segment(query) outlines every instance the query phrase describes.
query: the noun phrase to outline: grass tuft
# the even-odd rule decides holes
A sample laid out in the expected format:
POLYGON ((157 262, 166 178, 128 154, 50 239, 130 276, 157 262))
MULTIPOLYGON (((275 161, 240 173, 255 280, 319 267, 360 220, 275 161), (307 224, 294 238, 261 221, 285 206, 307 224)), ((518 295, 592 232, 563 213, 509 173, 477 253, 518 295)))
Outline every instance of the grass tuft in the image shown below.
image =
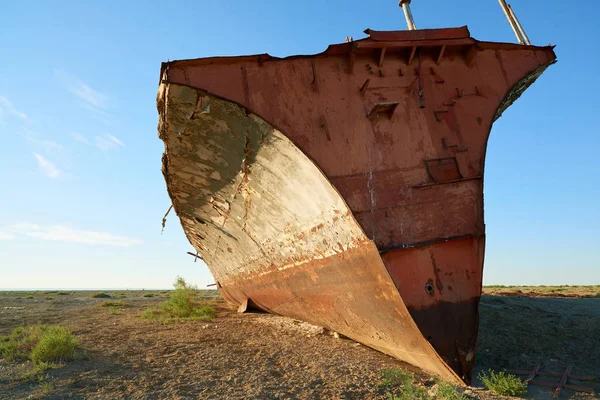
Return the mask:
POLYGON ((487 389, 501 395, 510 396, 519 396, 524 395, 527 391, 527 384, 516 376, 502 371, 497 373, 490 369, 487 373, 483 372, 479 373, 478 377, 487 389))
POLYGON ((38 376, 38 382, 41 392, 42 395, 47 395, 55 389, 54 385, 49 381, 49 375, 46 374, 38 376))
POLYGON ((411 373, 405 370, 398 368, 389 368, 381 371, 380 375, 382 379, 380 385, 388 387, 400 386, 412 383, 413 377, 411 373))
POLYGON ((98 292, 100 293, 96 293, 91 296, 93 298, 110 298, 112 297, 108 294, 104 292, 98 292))
POLYGON ((118 315, 122 314, 124 308, 128 307, 128 304, 122 301, 105 301, 100 305, 103 307, 107 307, 108 309, 110 314, 118 315))
POLYGON ((386 393, 389 400, 427 400, 431 398, 424 387, 418 386, 414 383, 414 375, 408 371, 398 368, 389 368, 381 371, 381 380, 380 385, 389 390, 386 393))
POLYGON ((32 368, 24 373, 21 377, 21 378, 25 380, 29 380, 48 370, 56 367, 56 364, 49 362, 39 362, 35 364, 34 364, 32 368))
POLYGON ((150 298, 154 297, 154 294, 150 293, 146 293, 148 294, 144 294, 143 297, 150 298))
POLYGON ((58 292, 57 295, 71 295, 71 293, 67 292, 58 292))
POLYGON ((441 400, 468 400, 468 398, 464 395, 459 392, 456 386, 446 383, 439 383, 436 391, 435 398, 441 400))

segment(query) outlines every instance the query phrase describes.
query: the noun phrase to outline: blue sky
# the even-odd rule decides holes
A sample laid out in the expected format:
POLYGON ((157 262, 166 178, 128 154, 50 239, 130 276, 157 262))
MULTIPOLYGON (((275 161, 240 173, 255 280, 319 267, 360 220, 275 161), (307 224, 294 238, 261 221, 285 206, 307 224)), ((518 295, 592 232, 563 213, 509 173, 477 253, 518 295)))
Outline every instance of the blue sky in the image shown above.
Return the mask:
MULTIPOLYGON (((361 38, 365 28, 384 30, 405 29, 404 18, 395 0, 377 1, 352 0, 320 1, 106 1, 98 2, 65 1, 53 2, 31 1, 5 2, 0 18, 0 140, 0 288, 150 288, 169 287, 178 274, 201 286, 213 282, 207 268, 185 253, 191 249, 174 214, 170 216, 162 236, 160 222, 170 203, 159 167, 163 144, 157 137, 155 98, 161 61, 221 55, 268 53, 277 56, 317 53, 349 36, 361 38)), ((599 61, 600 30, 597 26, 600 2, 582 0, 565 6, 562 0, 510 0, 533 44, 557 44, 558 61, 494 124, 487 154, 485 185, 487 244, 484 284, 600 284, 600 162, 596 154, 600 145, 599 112, 600 75, 596 70, 599 61)), ((418 29, 468 25, 475 39, 514 42, 515 38, 496 0, 413 0, 412 9, 418 29)))

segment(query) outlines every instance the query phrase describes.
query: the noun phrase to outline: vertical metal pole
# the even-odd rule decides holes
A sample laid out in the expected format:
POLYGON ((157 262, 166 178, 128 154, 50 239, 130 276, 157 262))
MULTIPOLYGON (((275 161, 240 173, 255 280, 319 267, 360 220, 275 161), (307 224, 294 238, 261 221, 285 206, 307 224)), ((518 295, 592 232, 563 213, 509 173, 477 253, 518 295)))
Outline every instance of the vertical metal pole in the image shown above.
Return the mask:
POLYGON ((527 45, 531 45, 531 43, 522 26, 516 16, 511 6, 509 5, 508 4, 508 9, 510 13, 510 14, 517 26, 520 32, 522 37, 527 45))
POLYGON ((505 0, 498 0, 500 5, 502 8, 515 34, 520 44, 525 44, 525 42, 521 35, 519 30, 515 22, 512 18, 509 10, 505 0))
POLYGON ((410 8, 410 4, 411 0, 400 0, 399 5, 403 10, 407 24, 408 30, 415 30, 417 29, 415 24, 413 18, 410 8))

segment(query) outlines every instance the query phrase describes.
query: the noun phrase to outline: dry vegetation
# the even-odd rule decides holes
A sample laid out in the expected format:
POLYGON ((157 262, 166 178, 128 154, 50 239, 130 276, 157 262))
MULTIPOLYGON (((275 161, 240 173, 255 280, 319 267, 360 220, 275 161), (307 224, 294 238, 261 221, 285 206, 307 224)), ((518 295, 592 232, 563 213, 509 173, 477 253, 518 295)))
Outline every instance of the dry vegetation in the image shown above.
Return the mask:
POLYGON ((600 298, 600 285, 576 286, 565 285, 555 286, 515 286, 492 285, 488 286, 484 286, 482 291, 486 294, 509 296, 551 297, 563 297, 586 298, 600 298))
MULTIPOLYGON (((505 398, 494 393, 518 393, 519 382, 500 372, 506 369, 529 369, 539 360, 544 371, 560 372, 568 365, 573 365, 573 373, 600 376, 600 322, 600 298, 544 298, 548 292, 592 296, 598 287, 573 288, 559 287, 538 289, 493 287, 484 290, 505 291, 509 296, 483 295, 481 303, 481 326, 478 351, 475 386, 492 390, 458 388, 438 381, 409 366, 350 340, 336 337, 321 328, 286 318, 267 314, 239 314, 226 306, 215 291, 201 291, 179 280, 173 291, 122 291, 88 292, 0 292, 0 356, 0 399, 41 398, 150 399, 189 398, 226 399, 403 399, 428 399, 455 400, 505 398), (543 297, 524 297, 516 291, 538 290, 543 297)), ((551 398, 551 389, 529 387, 525 397, 540 399, 551 398)), ((592 399, 595 395, 579 394, 566 390, 560 398, 592 399)), ((600 390, 598 383, 587 384, 600 390)))

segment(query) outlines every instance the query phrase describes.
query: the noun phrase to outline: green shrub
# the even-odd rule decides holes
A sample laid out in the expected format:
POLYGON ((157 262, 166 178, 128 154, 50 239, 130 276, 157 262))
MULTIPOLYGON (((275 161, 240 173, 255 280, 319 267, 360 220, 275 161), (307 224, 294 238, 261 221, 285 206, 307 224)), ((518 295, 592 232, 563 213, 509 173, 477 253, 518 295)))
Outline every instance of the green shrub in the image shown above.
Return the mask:
POLYGON ((46 300, 53 300, 54 298, 50 296, 46 296, 45 299, 46 300))
POLYGON ((175 290, 173 292, 169 300, 162 305, 163 311, 172 316, 185 318, 187 317, 191 317, 195 307, 194 295, 197 290, 195 286, 187 284, 183 278, 178 277, 174 285, 175 290))
MULTIPOLYGON (((8 361, 23 360, 30 359, 36 364, 43 362, 60 361, 72 358, 78 343, 69 330, 61 326, 33 325, 35 326, 21 327, 15 328, 11 334, 0 338, 0 355, 8 361)), ((45 367, 43 363, 41 367, 45 367)))
POLYGON ((30 295, 25 298, 27 299, 34 299, 35 297, 31 295, 30 295))
POLYGON ((413 377, 411 373, 405 370, 398 368, 390 368, 380 371, 381 379, 380 385, 388 387, 401 386, 405 384, 412 383, 413 377))
POLYGON ((10 340, 6 335, 5 337, 0 338, 0 355, 8 361, 14 361, 18 358, 19 354, 17 344, 14 340, 10 340))
POLYGON ((56 294, 61 295, 71 295, 71 293, 67 292, 59 292, 56 294))
POLYGON ((456 386, 446 383, 439 383, 436 393, 436 399, 443 400, 467 400, 467 397, 459 393, 456 386))
POLYGON ((161 310, 153 309, 147 309, 149 310, 145 310, 140 313, 140 317, 151 320, 160 320, 163 315, 163 314, 161 310))
POLYGON ((502 371, 497 373, 490 369, 488 373, 483 372, 479 373, 478 377, 487 389, 501 395, 510 396, 519 396, 524 395, 527 391, 527 384, 516 376, 502 371))
POLYGON ((140 314, 141 317, 152 320, 159 320, 167 322, 186 320, 197 320, 208 321, 214 319, 216 315, 216 310, 208 305, 195 299, 196 292, 198 290, 196 286, 186 283, 183 278, 178 277, 174 285, 175 290, 172 291, 171 296, 168 301, 161 303, 160 308, 156 309, 146 310, 140 314))
POLYGON ((93 298, 110 298, 112 297, 108 294, 104 292, 98 292, 100 293, 96 293, 91 296, 93 298))
POLYGON ((32 350, 30 356, 31 360, 35 363, 47 361, 60 361, 70 359, 75 355, 75 351, 79 343, 73 336, 71 332, 66 328, 61 326, 52 326, 47 328, 40 337, 38 342, 32 350))
POLYGON ((127 305, 125 302, 121 301, 105 301, 100 305, 103 307, 118 307, 123 308, 127 306, 127 305))
POLYGON ((208 306, 204 306, 193 310, 192 315, 192 319, 197 319, 203 321, 208 321, 214 319, 216 316, 216 310, 212 307, 208 306))
POLYGON ((150 293, 146 293, 148 294, 144 294, 143 297, 148 298, 153 298, 154 296, 154 294, 150 293))
POLYGON ((389 390, 386 393, 389 400, 423 400, 430 399, 430 396, 425 388, 415 385, 413 381, 414 377, 413 374, 408 371, 398 368, 389 368, 381 371, 381 380, 380 385, 389 390))

